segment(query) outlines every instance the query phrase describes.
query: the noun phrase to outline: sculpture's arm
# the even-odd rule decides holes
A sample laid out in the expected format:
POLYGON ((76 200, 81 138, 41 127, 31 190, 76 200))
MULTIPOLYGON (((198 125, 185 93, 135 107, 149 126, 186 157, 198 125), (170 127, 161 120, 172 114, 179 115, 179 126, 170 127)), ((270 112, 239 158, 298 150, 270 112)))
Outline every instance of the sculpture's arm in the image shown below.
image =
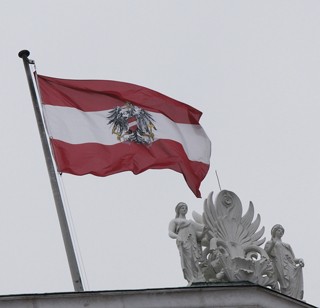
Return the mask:
POLYGON ((272 239, 266 243, 265 248, 264 248, 268 255, 270 255, 272 250, 274 247, 276 242, 272 239))
POLYGON ((207 226, 198 224, 200 226, 200 230, 197 231, 196 234, 198 240, 201 241, 204 237, 208 231, 209 230, 207 226))
POLYGON ((295 263, 302 267, 304 267, 305 263, 304 265, 304 260, 301 258, 297 258, 293 260, 295 261, 295 263))
POLYGON ((178 234, 175 232, 176 228, 176 224, 174 220, 172 220, 169 224, 169 237, 174 238, 172 239, 176 239, 178 238, 178 234))
POLYGON ((304 267, 304 260, 301 258, 296 258, 292 249, 290 245, 288 243, 288 248, 290 251, 292 255, 294 262, 299 266, 304 267))

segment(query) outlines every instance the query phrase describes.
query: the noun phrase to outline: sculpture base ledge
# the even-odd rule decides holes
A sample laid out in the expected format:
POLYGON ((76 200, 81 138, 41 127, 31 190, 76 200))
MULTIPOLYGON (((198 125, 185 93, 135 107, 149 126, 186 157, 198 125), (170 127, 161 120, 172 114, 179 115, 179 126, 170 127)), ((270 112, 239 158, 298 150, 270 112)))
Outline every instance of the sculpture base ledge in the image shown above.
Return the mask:
POLYGON ((243 308, 247 307, 266 308, 285 308, 316 307, 261 286, 246 282, 238 282, 236 283, 214 283, 196 284, 189 287, 133 290, 99 291, 84 292, 36 294, 14 295, 0 296, 0 308, 8 307, 13 308, 20 307, 54 308, 61 307, 68 308, 85 307, 96 308, 101 307, 124 308, 192 308, 196 307, 207 308, 215 308, 232 307, 243 308))

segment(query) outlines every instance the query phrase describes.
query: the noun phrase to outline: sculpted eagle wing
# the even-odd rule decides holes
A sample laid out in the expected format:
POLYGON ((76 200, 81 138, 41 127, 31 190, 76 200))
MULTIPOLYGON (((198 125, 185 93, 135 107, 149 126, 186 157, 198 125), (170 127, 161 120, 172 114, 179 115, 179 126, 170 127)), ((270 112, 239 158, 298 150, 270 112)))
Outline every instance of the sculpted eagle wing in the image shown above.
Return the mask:
POLYGON ((256 232, 260 224, 260 215, 258 214, 255 220, 252 222, 254 214, 253 204, 251 202, 247 212, 242 218, 242 206, 239 198, 232 192, 223 190, 219 193, 216 199, 216 204, 213 203, 211 193, 205 201, 204 206, 204 215, 203 213, 204 220, 210 230, 216 235, 218 239, 239 245, 261 245, 265 239, 260 240, 264 232, 264 226, 260 231, 256 232))

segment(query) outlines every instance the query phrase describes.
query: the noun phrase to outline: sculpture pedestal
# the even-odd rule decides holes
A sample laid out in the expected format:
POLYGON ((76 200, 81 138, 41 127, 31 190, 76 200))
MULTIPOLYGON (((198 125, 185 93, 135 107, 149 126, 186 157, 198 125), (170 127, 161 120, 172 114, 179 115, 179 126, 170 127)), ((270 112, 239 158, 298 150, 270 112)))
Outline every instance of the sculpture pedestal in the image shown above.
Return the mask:
POLYGON ((56 293, 48 294, 0 296, 0 308, 4 307, 16 308, 20 307, 55 308, 74 308, 82 307, 99 308, 103 307, 122 308, 202 308, 215 308, 231 307, 242 308, 248 307, 265 308, 286 308, 315 307, 304 302, 294 299, 272 290, 260 286, 247 283, 234 283, 222 284, 212 285, 200 285, 188 287, 139 290, 113 291, 102 291, 75 293, 56 293))

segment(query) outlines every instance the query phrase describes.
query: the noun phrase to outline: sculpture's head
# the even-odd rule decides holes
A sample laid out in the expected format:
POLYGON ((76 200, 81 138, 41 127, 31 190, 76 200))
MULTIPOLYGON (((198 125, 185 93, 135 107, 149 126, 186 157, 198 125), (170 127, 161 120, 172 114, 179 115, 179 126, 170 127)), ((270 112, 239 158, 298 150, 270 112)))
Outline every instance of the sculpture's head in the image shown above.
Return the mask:
POLYGON ((271 234, 273 238, 275 238, 277 234, 277 231, 279 234, 280 232, 279 237, 283 237, 281 236, 283 235, 285 230, 284 229, 282 225, 278 224, 276 224, 276 226, 275 224, 271 230, 271 234))
POLYGON ((187 204, 183 202, 179 202, 176 206, 175 210, 176 214, 176 218, 179 217, 180 211, 185 211, 184 215, 185 214, 186 214, 188 210, 188 208, 187 204))

